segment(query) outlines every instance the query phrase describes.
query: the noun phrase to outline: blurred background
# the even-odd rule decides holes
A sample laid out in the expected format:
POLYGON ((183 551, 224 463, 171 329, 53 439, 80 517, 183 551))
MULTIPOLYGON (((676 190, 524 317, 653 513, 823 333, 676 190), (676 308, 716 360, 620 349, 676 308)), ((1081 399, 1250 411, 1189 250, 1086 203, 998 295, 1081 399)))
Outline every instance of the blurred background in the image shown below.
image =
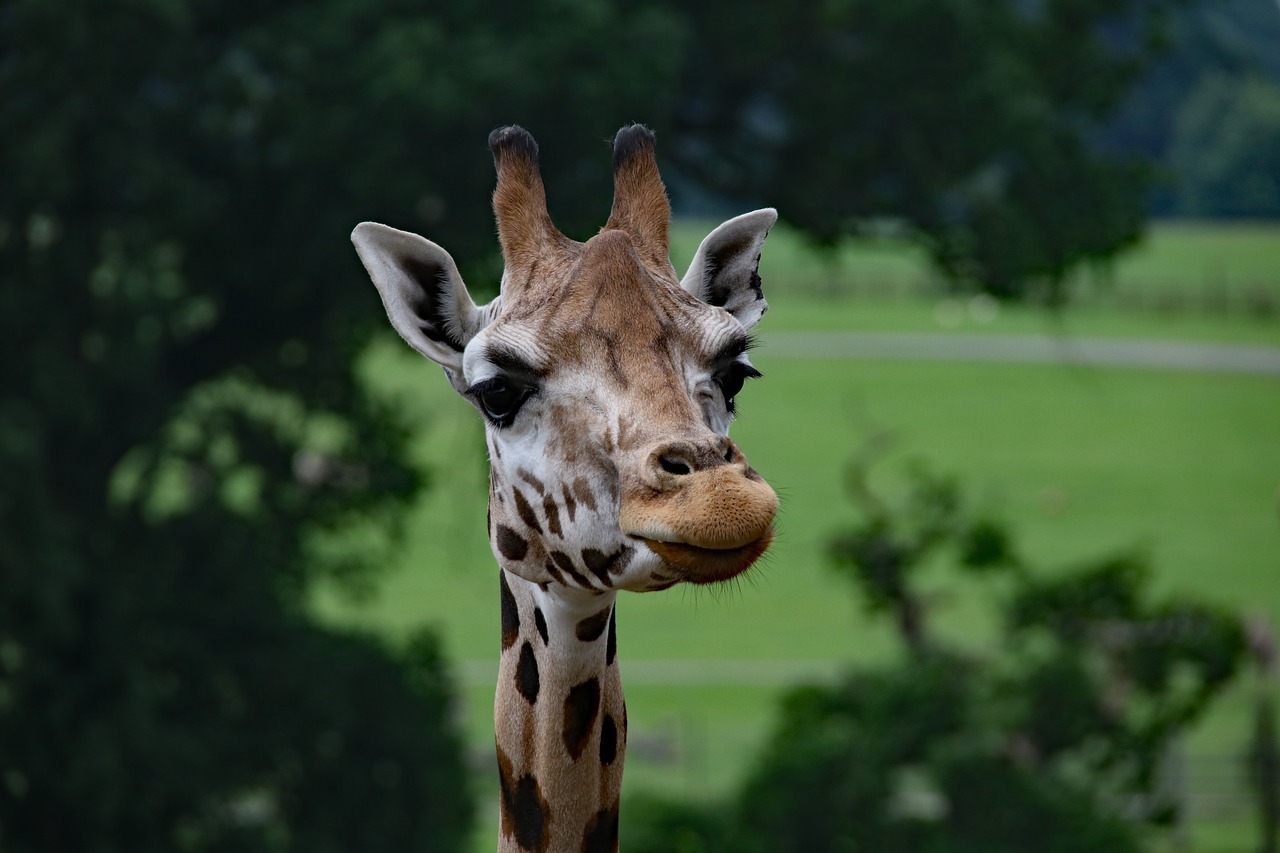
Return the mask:
POLYGON ((632 120, 652 126, 676 214, 671 255, 679 271, 718 220, 766 204, 781 211, 760 267, 770 305, 734 435, 783 497, 778 543, 764 563, 732 588, 622 597, 619 639, 631 719, 622 837, 628 851, 1276 851, 1280 815, 1276 627, 1280 619, 1280 7, 1272 0, 823 0, 712 2, 309 0, 276 2, 1 0, 0 30, 0 851, 492 851, 497 825, 491 706, 498 648, 497 573, 484 536, 486 476, 480 419, 392 331, 346 236, 365 218, 423 234, 450 250, 479 298, 494 295, 501 269, 490 211, 489 130, 519 122, 539 140, 552 215, 565 233, 583 240, 605 221, 611 198, 608 139, 632 120))

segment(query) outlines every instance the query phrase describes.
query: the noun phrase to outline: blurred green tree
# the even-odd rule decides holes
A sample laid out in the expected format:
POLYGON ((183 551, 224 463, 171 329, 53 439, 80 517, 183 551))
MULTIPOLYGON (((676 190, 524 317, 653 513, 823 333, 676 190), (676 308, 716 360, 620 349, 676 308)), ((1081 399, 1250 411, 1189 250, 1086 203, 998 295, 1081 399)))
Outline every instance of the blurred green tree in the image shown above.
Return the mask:
POLYGON ((894 667, 853 670, 835 686, 800 688, 786 697, 772 738, 731 806, 720 807, 647 799, 631 805, 627 835, 636 851, 815 853, 830 851, 1046 851, 1082 853, 1144 850, 1143 827, 1166 825, 1177 818, 1177 794, 1161 779, 1162 766, 1175 739, 1232 679, 1243 660, 1245 641, 1240 620, 1195 602, 1147 602, 1148 567, 1138 556, 1116 555, 1064 573, 1034 569, 1016 552, 1008 528, 971 511, 956 481, 918 468, 902 501, 886 501, 869 487, 865 463, 852 467, 850 484, 861 518, 830 542, 833 564, 856 588, 870 613, 892 615, 905 655, 894 667), (969 583, 981 582, 996 605, 997 640, 981 649, 948 638, 928 617, 943 594, 931 569, 948 556, 969 583))
POLYGON ((1201 218, 1237 217, 1264 218, 1280 216, 1280 86, 1259 75, 1211 74, 1201 81, 1180 111, 1169 161, 1178 181, 1178 214, 1201 218))
MULTIPOLYGON (((1265 124, 1265 109, 1258 97, 1268 84, 1280 86, 1280 10, 1269 0, 1192 0, 1177 5, 1168 14, 1167 47, 1132 89, 1097 140, 1102 149, 1140 155, 1160 165, 1161 176, 1147 209, 1154 215, 1233 215, 1213 212, 1207 201, 1232 205, 1231 193, 1240 192, 1240 177, 1248 173, 1251 163, 1235 161, 1252 144, 1258 128, 1233 138, 1231 122, 1217 128, 1205 124, 1210 112, 1239 111, 1236 121, 1265 124), (1218 174, 1237 185, 1234 190, 1212 184, 1218 174), (1236 89, 1252 90, 1250 94, 1235 96, 1236 89)), ((1263 151, 1255 173, 1245 184, 1266 184, 1268 152, 1263 151)), ((1245 186, 1244 199, 1257 198, 1257 188, 1245 186)))
POLYGON ((1079 263, 1104 261, 1138 240, 1151 173, 1140 158, 1093 151, 1089 136, 1111 113, 1158 48, 1162 3, 1061 0, 970 3, 953 0, 907 0, 900 2, 806 0, 785 5, 753 0, 727 15, 713 3, 688 5, 698 48, 689 55, 678 114, 679 160, 696 179, 732 197, 765 200, 801 229, 824 242, 879 227, 887 220, 924 244, 951 282, 1010 298, 1041 290, 1048 299, 1062 299, 1065 275, 1079 263))

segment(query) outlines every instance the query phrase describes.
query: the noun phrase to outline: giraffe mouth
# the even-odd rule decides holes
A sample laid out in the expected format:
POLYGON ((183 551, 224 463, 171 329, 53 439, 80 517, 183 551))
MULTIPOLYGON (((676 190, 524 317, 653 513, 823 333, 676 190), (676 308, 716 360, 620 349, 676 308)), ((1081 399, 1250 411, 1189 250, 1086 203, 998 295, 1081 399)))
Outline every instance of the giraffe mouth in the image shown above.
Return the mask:
POLYGON ((638 537, 656 554, 679 573, 682 580, 697 584, 709 584, 729 580, 746 570, 768 549, 773 539, 773 530, 771 525, 759 538, 745 545, 731 548, 706 548, 682 542, 661 541, 644 537, 638 537))

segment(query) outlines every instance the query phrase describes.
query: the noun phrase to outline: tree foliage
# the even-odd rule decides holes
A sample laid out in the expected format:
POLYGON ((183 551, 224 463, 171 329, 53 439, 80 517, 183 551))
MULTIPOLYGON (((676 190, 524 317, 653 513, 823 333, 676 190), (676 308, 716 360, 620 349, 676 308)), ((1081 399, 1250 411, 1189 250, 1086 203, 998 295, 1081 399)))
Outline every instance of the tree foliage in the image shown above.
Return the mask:
POLYGON ((1230 217, 1264 218, 1280 214, 1280 85, 1258 75, 1234 75, 1215 74, 1207 76, 1188 99, 1179 116, 1174 144, 1168 159, 1178 179, 1178 214, 1201 218, 1230 217))
POLYGON ((275 4, 263 7, 178 1, 113 5, 15 0, 0 11, 0 323, 7 352, 0 369, 0 846, 7 850, 440 850, 460 844, 471 815, 442 662, 428 639, 399 650, 311 625, 302 606, 307 583, 324 574, 356 577, 385 551, 309 547, 334 530, 381 530, 360 544, 377 546, 420 477, 401 460, 406 427, 356 382, 354 363, 378 312, 345 240, 355 216, 414 207, 407 135, 423 114, 415 104, 388 99, 358 122, 346 110, 388 62, 412 60, 411 44, 392 52, 394 28, 363 4, 275 4), (370 146, 367 135, 380 125, 396 142, 370 146), (362 54, 346 51, 363 26, 362 54), (348 61, 367 75, 336 73, 348 61))
POLYGON ((892 615, 904 654, 892 667, 853 668, 835 686, 799 688, 784 698, 775 732, 730 806, 705 807, 648 799, 635 805, 628 834, 638 851, 975 851, 1143 851, 1143 826, 1164 826, 1176 818, 1179 802, 1160 774, 1171 745, 1233 678, 1243 659, 1245 634, 1238 619, 1201 604, 1183 601, 1150 602, 1146 561, 1128 553, 1107 557, 1065 572, 1033 567, 1017 550, 1007 527, 971 510, 956 481, 918 469, 903 500, 888 502, 869 487, 865 467, 854 468, 850 481, 860 518, 831 541, 832 565, 855 586, 869 613, 892 615), (929 568, 942 558, 955 567, 954 584, 980 584, 996 606, 997 642, 986 647, 958 642, 933 623, 940 592, 929 568))
POLYGON ((1280 215, 1280 205, 1273 193, 1276 151, 1280 145, 1275 138, 1275 89, 1280 83, 1280 8, 1266 0, 1199 0, 1179 4, 1168 14, 1167 47, 1160 59, 1150 66, 1108 122, 1097 142, 1104 150, 1134 154, 1158 165, 1162 173, 1148 206, 1153 215, 1212 217, 1280 215))
POLYGON ((730 196, 769 200, 793 223, 819 239, 832 240, 890 219, 926 245, 938 265, 956 282, 1003 296, 1019 296, 1040 282, 1056 297, 1066 272, 1082 262, 1109 258, 1139 236, 1150 174, 1139 159, 1094 151, 1088 138, 1120 101, 1156 46, 1159 4, 1081 0, 980 3, 934 0, 899 2, 807 0, 786 6, 752 1, 728 17, 709 4, 691 6, 701 49, 690 59, 679 117, 682 160, 697 177, 730 196), (1122 27, 1128 38, 1107 38, 1122 27))

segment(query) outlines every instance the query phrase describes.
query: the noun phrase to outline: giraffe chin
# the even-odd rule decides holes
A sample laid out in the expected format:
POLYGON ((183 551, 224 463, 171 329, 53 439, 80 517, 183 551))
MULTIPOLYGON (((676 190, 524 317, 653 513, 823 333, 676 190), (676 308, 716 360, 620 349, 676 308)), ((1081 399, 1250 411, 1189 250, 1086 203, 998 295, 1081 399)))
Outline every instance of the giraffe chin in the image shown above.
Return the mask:
POLYGON ((721 549, 706 548, 679 542, 671 542, 642 538, 645 545, 679 573, 681 580, 696 584, 710 584, 726 581, 744 572, 767 550, 773 539, 773 531, 771 527, 756 540, 740 547, 721 549))

